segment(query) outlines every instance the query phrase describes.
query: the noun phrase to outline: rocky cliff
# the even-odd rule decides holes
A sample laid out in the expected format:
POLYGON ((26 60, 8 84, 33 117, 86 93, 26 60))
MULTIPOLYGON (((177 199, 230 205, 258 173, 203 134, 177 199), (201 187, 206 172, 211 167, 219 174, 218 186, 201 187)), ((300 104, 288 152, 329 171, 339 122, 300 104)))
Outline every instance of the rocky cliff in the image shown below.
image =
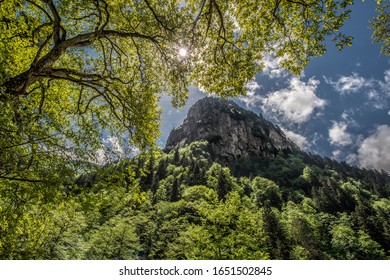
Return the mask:
POLYGON ((287 154, 298 148, 283 133, 280 128, 274 125, 260 116, 250 111, 243 109, 234 102, 212 97, 207 97, 200 100, 191 107, 186 118, 181 126, 171 131, 166 144, 165 150, 169 151, 176 148, 180 148, 192 142, 199 140, 208 140, 211 151, 216 157, 228 160, 236 159, 241 157, 258 156, 270 158, 274 158, 280 152, 287 154))

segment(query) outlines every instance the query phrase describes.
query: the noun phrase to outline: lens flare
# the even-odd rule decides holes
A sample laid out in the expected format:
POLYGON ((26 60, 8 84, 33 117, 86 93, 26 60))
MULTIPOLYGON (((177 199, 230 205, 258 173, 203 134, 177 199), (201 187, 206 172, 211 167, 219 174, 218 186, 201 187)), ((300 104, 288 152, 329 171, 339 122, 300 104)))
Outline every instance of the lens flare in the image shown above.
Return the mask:
POLYGON ((181 57, 185 57, 187 54, 187 50, 184 48, 180 48, 179 53, 179 54, 181 57))

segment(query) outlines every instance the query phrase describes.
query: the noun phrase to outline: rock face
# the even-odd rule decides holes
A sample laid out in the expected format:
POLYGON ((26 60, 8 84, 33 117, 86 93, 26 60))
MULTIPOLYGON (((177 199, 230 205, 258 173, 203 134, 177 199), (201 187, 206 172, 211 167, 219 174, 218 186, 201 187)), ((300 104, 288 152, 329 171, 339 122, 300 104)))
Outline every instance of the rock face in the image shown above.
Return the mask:
POLYGON ((200 100, 190 108, 187 117, 181 126, 171 131, 166 144, 165 150, 169 151, 176 148, 181 148, 188 144, 198 140, 208 140, 212 155, 225 160, 233 160, 241 157, 258 156, 270 158, 274 158, 280 152, 287 154, 298 148, 283 133, 279 127, 275 126, 270 122, 250 111, 243 109, 234 102, 212 97, 207 97, 200 100))

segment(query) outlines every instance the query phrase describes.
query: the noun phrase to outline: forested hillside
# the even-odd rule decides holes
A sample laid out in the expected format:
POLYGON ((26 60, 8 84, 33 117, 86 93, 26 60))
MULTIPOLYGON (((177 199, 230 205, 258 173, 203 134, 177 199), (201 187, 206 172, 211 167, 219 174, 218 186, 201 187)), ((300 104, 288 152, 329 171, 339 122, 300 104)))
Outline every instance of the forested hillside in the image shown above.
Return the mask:
POLYGON ((104 167, 97 173, 79 177, 74 184, 44 189, 36 188, 30 183, 16 185, 1 189, 1 205, 0 251, 2 259, 388 259, 390 246, 390 179, 388 175, 374 171, 362 170, 316 156, 311 156, 301 152, 265 161, 258 158, 237 161, 230 168, 212 160, 206 141, 200 141, 167 153, 158 152, 104 167))

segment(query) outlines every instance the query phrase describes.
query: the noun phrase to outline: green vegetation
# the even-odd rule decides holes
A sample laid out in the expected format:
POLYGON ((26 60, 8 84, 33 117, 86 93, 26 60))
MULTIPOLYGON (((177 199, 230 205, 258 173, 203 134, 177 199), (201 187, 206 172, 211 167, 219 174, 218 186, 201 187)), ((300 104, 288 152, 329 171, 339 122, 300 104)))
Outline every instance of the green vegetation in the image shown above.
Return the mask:
POLYGON ((159 136, 160 109, 158 105, 158 95, 164 93, 172 96, 173 103, 178 106, 183 105, 187 98, 189 85, 196 85, 208 92, 227 97, 246 93, 245 85, 264 67, 262 61, 265 54, 281 57, 281 66, 298 74, 312 57, 322 55, 325 51, 325 37, 332 37, 340 48, 350 44, 351 38, 339 31, 345 20, 349 18, 349 8, 353 1, 275 1, 167 0, 160 1, 150 0, 135 1, 119 0, 61 0, 2 0, 0 7, 0 178, 15 181, 45 182, 50 185, 71 180, 68 170, 73 171, 81 168, 76 164, 96 161, 96 154, 101 150, 103 132, 117 139, 123 148, 129 150, 135 147, 144 151, 154 146, 159 136), (180 56, 180 49, 186 49, 186 55, 180 56))
POLYGON ((363 170, 327 159, 302 153, 281 156, 260 165, 260 158, 240 160, 247 168, 248 175, 244 176, 234 167, 223 166, 209 156, 207 142, 195 142, 179 150, 174 150, 167 154, 156 152, 102 168, 99 172, 78 177, 73 184, 44 187, 40 183, 20 182, 0 185, 0 259, 388 259, 390 247, 390 177, 384 173, 363 170))
POLYGON ((374 42, 382 44, 381 51, 384 54, 388 56, 390 55, 390 17, 389 4, 384 4, 382 0, 377 1, 378 4, 377 9, 378 15, 370 21, 370 28, 374 29, 373 33, 372 38, 374 42))
MULTIPOLYGON (((171 95, 174 104, 178 106, 185 104, 190 84, 224 97, 237 96, 246 92, 245 86, 263 67, 263 55, 274 55, 281 58, 280 66, 298 74, 312 57, 323 55, 325 51, 325 38, 331 37, 339 49, 351 44, 352 38, 339 31, 349 17, 351 0, 296 1, 146 0, 141 1, 109 0, 0 0, 0 259, 255 259, 278 258, 388 258, 390 246, 389 179, 387 175, 372 171, 363 171, 325 159, 298 154, 267 161, 258 158, 243 159, 226 167, 210 158, 205 143, 196 143, 168 154, 153 151, 159 132, 159 117, 158 96, 163 93, 171 95), (119 161, 114 146, 108 156, 113 164, 100 168, 96 163, 101 152, 103 135, 117 139, 126 154, 135 147, 145 153, 136 159, 119 161), (179 55, 182 48, 186 49, 188 55, 179 55)), ((371 22, 376 30, 374 38, 377 42, 388 41, 383 35, 383 15, 371 22)), ((242 116, 236 112, 230 112, 239 120, 242 116)), ((263 131, 253 131, 261 137, 263 131)))

